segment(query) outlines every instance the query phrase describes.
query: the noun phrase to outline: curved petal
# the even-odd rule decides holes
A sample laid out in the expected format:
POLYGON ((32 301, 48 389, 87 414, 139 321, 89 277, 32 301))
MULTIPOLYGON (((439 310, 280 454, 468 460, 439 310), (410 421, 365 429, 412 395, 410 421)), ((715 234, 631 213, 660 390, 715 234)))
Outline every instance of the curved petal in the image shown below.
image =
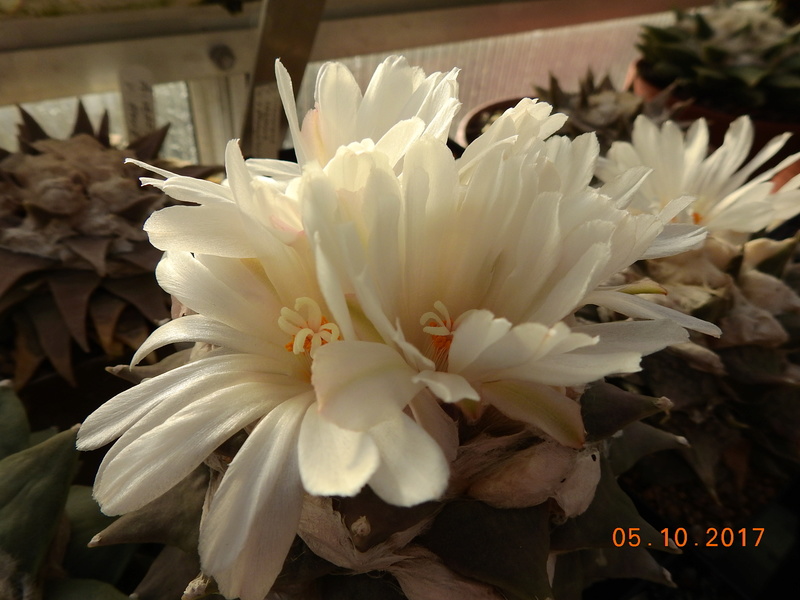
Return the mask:
POLYGON ((109 462, 94 488, 94 496, 107 514, 120 514, 134 510, 160 496, 185 477, 209 456, 218 446, 245 426, 261 417, 273 407, 275 400, 264 400, 270 397, 261 383, 247 382, 230 387, 219 389, 190 404, 128 445, 109 462))
POLYGON ((449 466, 440 447, 417 423, 402 412, 397 417, 382 422, 368 431, 378 448, 381 459, 380 465, 368 483, 374 492, 386 502, 399 506, 412 506, 419 503, 438 499, 444 492, 447 486, 449 475, 449 466))
POLYGON ((341 341, 319 347, 314 355, 311 380, 316 392, 321 414, 341 427, 358 431, 364 431, 385 420, 394 419, 422 388, 423 384, 413 380, 416 373, 395 350, 383 344, 358 341, 341 341))
POLYGON ((507 319, 497 318, 488 310, 477 310, 470 313, 458 326, 453 334, 449 355, 449 370, 456 373, 463 371, 474 361, 479 357, 481 353, 508 333, 511 328, 511 324, 507 319))
POLYGON ((219 584, 220 591, 227 597, 245 600, 263 600, 280 572, 296 532, 302 506, 303 490, 299 474, 297 442, 300 426, 308 406, 313 400, 313 392, 308 392, 281 404, 263 418, 248 437, 229 467, 211 503, 209 511, 201 526, 199 549, 203 571, 213 576, 219 584))
POLYGON ((256 250, 243 228, 240 211, 235 203, 220 203, 195 207, 177 206, 165 208, 154 213, 146 222, 144 227, 152 244, 162 250, 182 250, 206 254, 238 258, 248 258, 257 255, 256 250))
POLYGON ((156 349, 172 343, 185 342, 200 342, 222 347, 238 352, 263 355, 265 361, 270 361, 270 368, 286 369, 287 357, 282 348, 268 340, 259 338, 236 330, 224 324, 200 315, 188 315, 166 323, 153 332, 134 355, 131 364, 136 365, 149 354, 156 349))
POLYGON ((172 251, 166 254, 156 269, 156 276, 160 287, 179 300, 184 305, 197 313, 230 326, 240 331, 254 332, 252 326, 261 324, 271 308, 276 322, 281 306, 273 299, 266 297, 267 285, 256 287, 247 277, 248 271, 241 272, 241 262, 230 259, 210 269, 189 252, 172 251), (222 281, 216 272, 228 274, 228 281, 222 281), (236 277, 230 278, 231 273, 236 273, 236 277))
POLYGON ((300 429, 298 446, 299 450, 299 468, 304 487, 310 494, 321 496, 353 496, 357 494, 377 469, 380 460, 375 443, 368 434, 341 428, 321 416, 316 405, 312 404, 308 409, 300 429))
POLYGON ((564 445, 576 448, 582 447, 585 440, 585 432, 579 403, 569 398, 550 387, 531 382, 513 381, 501 381, 482 384, 481 389, 482 397, 510 417, 534 425, 564 445))
POLYGON ((631 317, 650 319, 669 319, 686 328, 717 337, 721 336, 721 330, 713 324, 655 303, 631 294, 607 290, 595 290, 584 298, 584 304, 594 304, 605 307, 631 317))
POLYGON ((209 387, 209 382, 214 381, 216 386, 227 387, 244 382, 250 375, 249 371, 260 368, 263 361, 262 357, 255 355, 226 356, 211 356, 183 365, 156 377, 142 381, 141 383, 119 394, 101 406, 85 419, 79 430, 77 446, 79 450, 89 450, 98 448, 119 437, 143 416, 167 398, 183 395, 195 399, 202 390, 209 387))
POLYGON ((480 396, 464 377, 457 374, 438 371, 425 370, 413 377, 413 381, 424 383, 438 398, 447 403, 452 403, 466 399, 476 401, 480 400, 480 396))
POLYGON ((579 350, 583 354, 602 354, 629 351, 635 352, 645 356, 671 345, 687 342, 689 338, 688 333, 681 325, 668 319, 658 319, 642 321, 621 321, 583 325, 571 328, 573 332, 599 337, 598 344, 579 350))

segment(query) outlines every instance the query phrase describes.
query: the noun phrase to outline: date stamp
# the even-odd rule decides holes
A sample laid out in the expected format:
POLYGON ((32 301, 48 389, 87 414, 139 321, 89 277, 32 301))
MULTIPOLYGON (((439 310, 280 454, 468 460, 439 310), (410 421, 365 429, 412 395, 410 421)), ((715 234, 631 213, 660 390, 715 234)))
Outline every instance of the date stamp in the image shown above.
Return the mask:
POLYGON ((612 543, 617 547, 670 547, 670 542, 679 548, 688 547, 758 547, 762 540, 766 528, 741 528, 740 529, 708 527, 703 540, 690 540, 686 528, 680 527, 671 529, 666 527, 660 531, 662 543, 647 542, 643 541, 638 526, 629 528, 615 528, 612 533, 612 543))

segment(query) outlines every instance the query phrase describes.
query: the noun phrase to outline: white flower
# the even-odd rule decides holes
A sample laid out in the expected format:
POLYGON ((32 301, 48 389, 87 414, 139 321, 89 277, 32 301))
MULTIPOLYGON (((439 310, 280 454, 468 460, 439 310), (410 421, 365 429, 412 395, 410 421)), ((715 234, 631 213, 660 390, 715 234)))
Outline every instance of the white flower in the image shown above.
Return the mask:
MULTIPOLYGON (((443 140, 451 104, 452 77, 430 80, 385 66, 389 90, 410 89, 394 98, 377 85, 359 105, 375 124, 380 103, 397 100, 399 108, 373 128, 374 138, 345 122, 347 103, 359 101, 350 83, 328 114, 325 75, 318 95, 319 109, 299 132, 303 167, 296 178, 281 182, 253 174, 233 141, 226 151, 227 184, 204 183, 156 169, 167 181, 145 180, 177 198, 197 204, 160 210, 145 225, 153 244, 168 252, 157 273, 161 286, 195 314, 172 321, 155 331, 134 357, 134 363, 158 347, 175 342, 203 343, 212 348, 188 364, 157 376, 115 397, 86 420, 79 433, 80 448, 95 448, 119 438, 102 464, 94 492, 106 513, 130 512, 163 494, 241 429, 248 437, 226 471, 201 523, 200 552, 203 570, 216 578, 225 596, 261 600, 275 581, 297 528, 304 492, 316 495, 354 495, 366 484, 388 503, 406 506, 440 497, 448 482, 448 463, 455 455, 455 425, 439 403, 456 403, 469 418, 490 405, 564 445, 581 448, 585 438, 577 397, 583 385, 609 374, 638 370, 640 357, 688 337, 673 313, 619 290, 600 287, 609 277, 642 257, 669 255, 694 242, 696 226, 678 230, 664 226, 686 202, 677 199, 655 214, 632 214, 626 207, 645 174, 644 168, 625 172, 598 191, 589 186, 599 149, 592 135, 574 142, 550 137, 563 121, 548 105, 527 100, 501 118, 456 162, 443 140), (651 320, 580 325, 574 313, 587 303, 612 304, 651 320), (409 85, 398 89, 395 74, 409 85)), ((676 317, 701 329, 707 324, 689 317, 676 317)), ((330 67, 333 80, 341 80, 339 67, 330 67)))
POLYGON ((403 56, 390 56, 379 65, 363 94, 351 72, 342 63, 330 62, 324 64, 317 75, 315 91, 315 107, 306 114, 301 127, 297 113, 289 74, 280 62, 276 60, 276 79, 289 124, 298 164, 254 158, 247 163, 260 174, 282 178, 298 175, 301 167, 313 161, 324 167, 340 146, 370 140, 389 157, 393 166, 399 162, 409 144, 424 134, 446 141, 452 120, 459 109, 457 76, 458 68, 446 73, 436 72, 426 76, 421 68, 410 66, 403 56))
POLYGON ((339 63, 325 63, 318 74, 315 97, 317 106, 307 114, 301 130, 295 109, 291 83, 285 68, 276 60, 276 76, 300 164, 268 159, 252 159, 244 163, 236 141, 230 142, 226 153, 226 168, 229 179, 222 185, 178 175, 134 160, 130 161, 167 179, 142 178, 142 184, 154 185, 175 199, 201 204, 201 211, 178 205, 157 213, 145 224, 152 243, 161 249, 188 249, 187 240, 192 250, 220 256, 252 256, 257 253, 253 242, 264 235, 277 236, 288 243, 302 233, 301 216, 291 186, 305 164, 325 165, 341 145, 357 142, 383 153, 393 168, 398 168, 409 145, 423 135, 446 141, 451 122, 460 106, 457 97, 457 68, 445 73, 436 72, 426 77, 421 68, 409 66, 405 58, 393 56, 381 62, 363 95, 350 71, 339 63))
POLYGON ((732 123, 726 134, 723 145, 708 156, 709 137, 707 123, 702 119, 695 121, 684 136, 675 123, 667 121, 660 129, 647 118, 640 115, 635 122, 631 142, 615 142, 598 166, 597 176, 605 182, 634 167, 645 166, 654 170, 636 193, 630 204, 630 210, 643 213, 656 213, 675 198, 688 195, 697 198, 691 205, 675 216, 676 222, 701 224, 717 237, 738 239, 737 234, 753 233, 769 226, 773 227, 800 212, 800 178, 795 178, 774 194, 770 177, 796 160, 798 155, 787 158, 778 165, 754 177, 755 170, 777 153, 787 140, 789 133, 773 138, 751 161, 743 165, 753 143, 753 126, 748 116, 741 117, 732 123))
POLYGON ((580 447, 584 440, 579 405, 565 394, 565 388, 579 386, 608 374, 638 370, 640 356, 685 339, 687 333, 665 316, 685 317, 641 300, 658 320, 569 327, 574 312, 589 301, 629 295, 616 291, 595 289, 610 276, 645 254, 665 227, 659 216, 635 215, 614 206, 630 192, 619 180, 613 187, 620 195, 612 198, 587 186, 598 149, 591 135, 574 143, 561 139, 541 140, 560 124, 549 115, 550 106, 525 101, 495 124, 501 132, 491 130, 458 163, 440 141, 422 138, 408 149, 400 177, 381 154, 356 144, 341 148, 323 170, 310 169, 303 173, 299 189, 306 234, 315 249, 321 291, 346 339, 340 344, 319 348, 312 366, 312 378, 324 416, 341 425, 368 428, 400 411, 424 388, 444 402, 459 403, 467 413, 481 409, 481 403, 490 403, 509 416, 540 429, 563 444, 580 447), (391 393, 378 396, 370 392, 390 369, 395 378, 391 393), (356 328, 375 328, 377 340, 348 341, 356 328), (347 364, 365 365, 353 380, 334 377, 347 364), (366 396, 375 398, 367 411, 358 399, 366 396), (352 314, 356 304, 363 314, 352 314))
MULTIPOLYGON (((287 306, 285 298, 297 293, 278 286, 284 274, 289 280, 298 273, 275 274, 283 268, 291 271, 296 263, 229 259, 178 252, 167 254, 156 270, 160 285, 197 314, 179 318, 157 329, 134 356, 134 364, 156 348, 175 342, 202 342, 215 348, 196 360, 144 382, 116 396, 87 418, 79 432, 79 449, 95 449, 119 437, 99 469, 93 493, 106 514, 132 512, 167 491, 212 454, 217 447, 244 428, 250 434, 225 473, 200 527, 200 555, 204 571, 214 576, 225 596, 261 600, 272 586, 295 535, 304 494, 354 496, 366 483, 387 502, 406 506, 440 497, 448 481, 448 465, 442 449, 411 416, 399 411, 369 427, 343 428, 321 417, 310 370, 316 354, 328 347, 342 344, 336 324, 325 319, 331 314, 314 286, 306 290, 316 298, 301 296, 287 306)), ((430 398, 422 396, 412 404, 410 414, 433 429, 444 430, 451 422, 430 398)), ((358 376, 364 365, 384 366, 379 352, 340 368, 332 378, 341 382, 358 376)), ((390 369, 381 380, 373 380, 370 392, 380 396, 389 393, 393 375, 390 369)), ((372 400, 362 396, 361 405, 368 409, 372 400)))

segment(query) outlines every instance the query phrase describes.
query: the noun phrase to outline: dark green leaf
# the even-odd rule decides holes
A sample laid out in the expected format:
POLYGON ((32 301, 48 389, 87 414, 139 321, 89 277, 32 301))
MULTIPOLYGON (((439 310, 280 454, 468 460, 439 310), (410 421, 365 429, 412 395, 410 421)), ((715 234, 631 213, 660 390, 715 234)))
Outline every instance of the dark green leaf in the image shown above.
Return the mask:
POLYGON ((626 533, 632 528, 636 529, 635 533, 640 536, 642 545, 651 544, 652 548, 664 549, 662 536, 640 516, 632 501, 619 486, 608 462, 604 459, 601 464, 602 473, 594 499, 588 509, 582 514, 567 521, 552 532, 550 548, 553 551, 571 551, 592 548, 614 548, 613 533, 615 529, 622 528, 626 533))
POLYGON ((49 582, 45 589, 44 593, 43 600, 129 600, 129 596, 123 593, 114 587, 104 582, 87 579, 64 579, 49 582))
POLYGON ((16 559, 22 572, 33 574, 38 572, 62 516, 71 482, 76 470, 78 453, 75 447, 77 428, 60 433, 40 444, 7 457, 0 461, 0 548, 16 559))
POLYGON ((72 577, 94 579, 116 584, 136 549, 135 545, 130 544, 105 547, 89 548, 88 544, 96 534, 116 520, 103 514, 92 496, 92 489, 87 486, 73 485, 70 490, 65 510, 70 523, 70 537, 63 565, 72 577))
POLYGON ((726 68, 726 73, 732 77, 741 80, 749 87, 754 88, 769 74, 769 70, 765 68, 751 65, 739 65, 726 68))
POLYGON ((100 532, 93 541, 94 547, 132 543, 161 543, 178 547, 188 552, 194 552, 197 547, 201 514, 208 482, 208 468, 201 466, 163 495, 138 510, 125 514, 100 532))
POLYGON ((599 382, 594 384, 586 390, 581 398, 581 413, 587 433, 587 440, 592 441, 606 439, 624 427, 629 424, 670 408, 673 404, 666 398, 656 398, 629 392, 605 382, 599 382))
POLYGON ((696 29, 697 37, 704 40, 713 37, 714 31, 712 27, 708 23, 701 13, 694 13, 690 16, 692 16, 695 23, 696 29))
POLYGON ((9 381, 2 381, 0 385, 0 459, 27 448, 30 440, 30 429, 25 409, 12 387, 9 381))
POLYGON ((522 509, 498 509, 477 501, 456 501, 448 504, 437 517, 428 533, 423 536, 421 543, 439 556, 447 567, 457 573, 495 586, 504 592, 510 600, 542 600, 553 597, 546 570, 546 565, 549 553, 549 513, 546 505, 522 509))
POLYGON ((688 443, 685 439, 663 430, 644 423, 633 423, 622 430, 621 435, 614 437, 609 443, 609 458, 611 469, 615 475, 620 475, 632 467, 644 456, 660 451, 670 449, 682 449, 687 447, 688 443))

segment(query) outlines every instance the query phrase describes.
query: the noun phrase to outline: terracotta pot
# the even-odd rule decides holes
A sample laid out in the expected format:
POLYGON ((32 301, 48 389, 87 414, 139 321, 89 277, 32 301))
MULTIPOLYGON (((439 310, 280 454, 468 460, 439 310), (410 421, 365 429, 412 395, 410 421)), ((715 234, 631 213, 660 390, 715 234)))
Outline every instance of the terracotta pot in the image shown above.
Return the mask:
POLYGON ((465 148, 474 140, 481 135, 485 126, 490 123, 493 115, 500 115, 506 110, 515 106, 519 103, 522 97, 508 99, 496 100, 482 104, 471 110, 463 117, 458 126, 454 141, 462 147, 465 148))

